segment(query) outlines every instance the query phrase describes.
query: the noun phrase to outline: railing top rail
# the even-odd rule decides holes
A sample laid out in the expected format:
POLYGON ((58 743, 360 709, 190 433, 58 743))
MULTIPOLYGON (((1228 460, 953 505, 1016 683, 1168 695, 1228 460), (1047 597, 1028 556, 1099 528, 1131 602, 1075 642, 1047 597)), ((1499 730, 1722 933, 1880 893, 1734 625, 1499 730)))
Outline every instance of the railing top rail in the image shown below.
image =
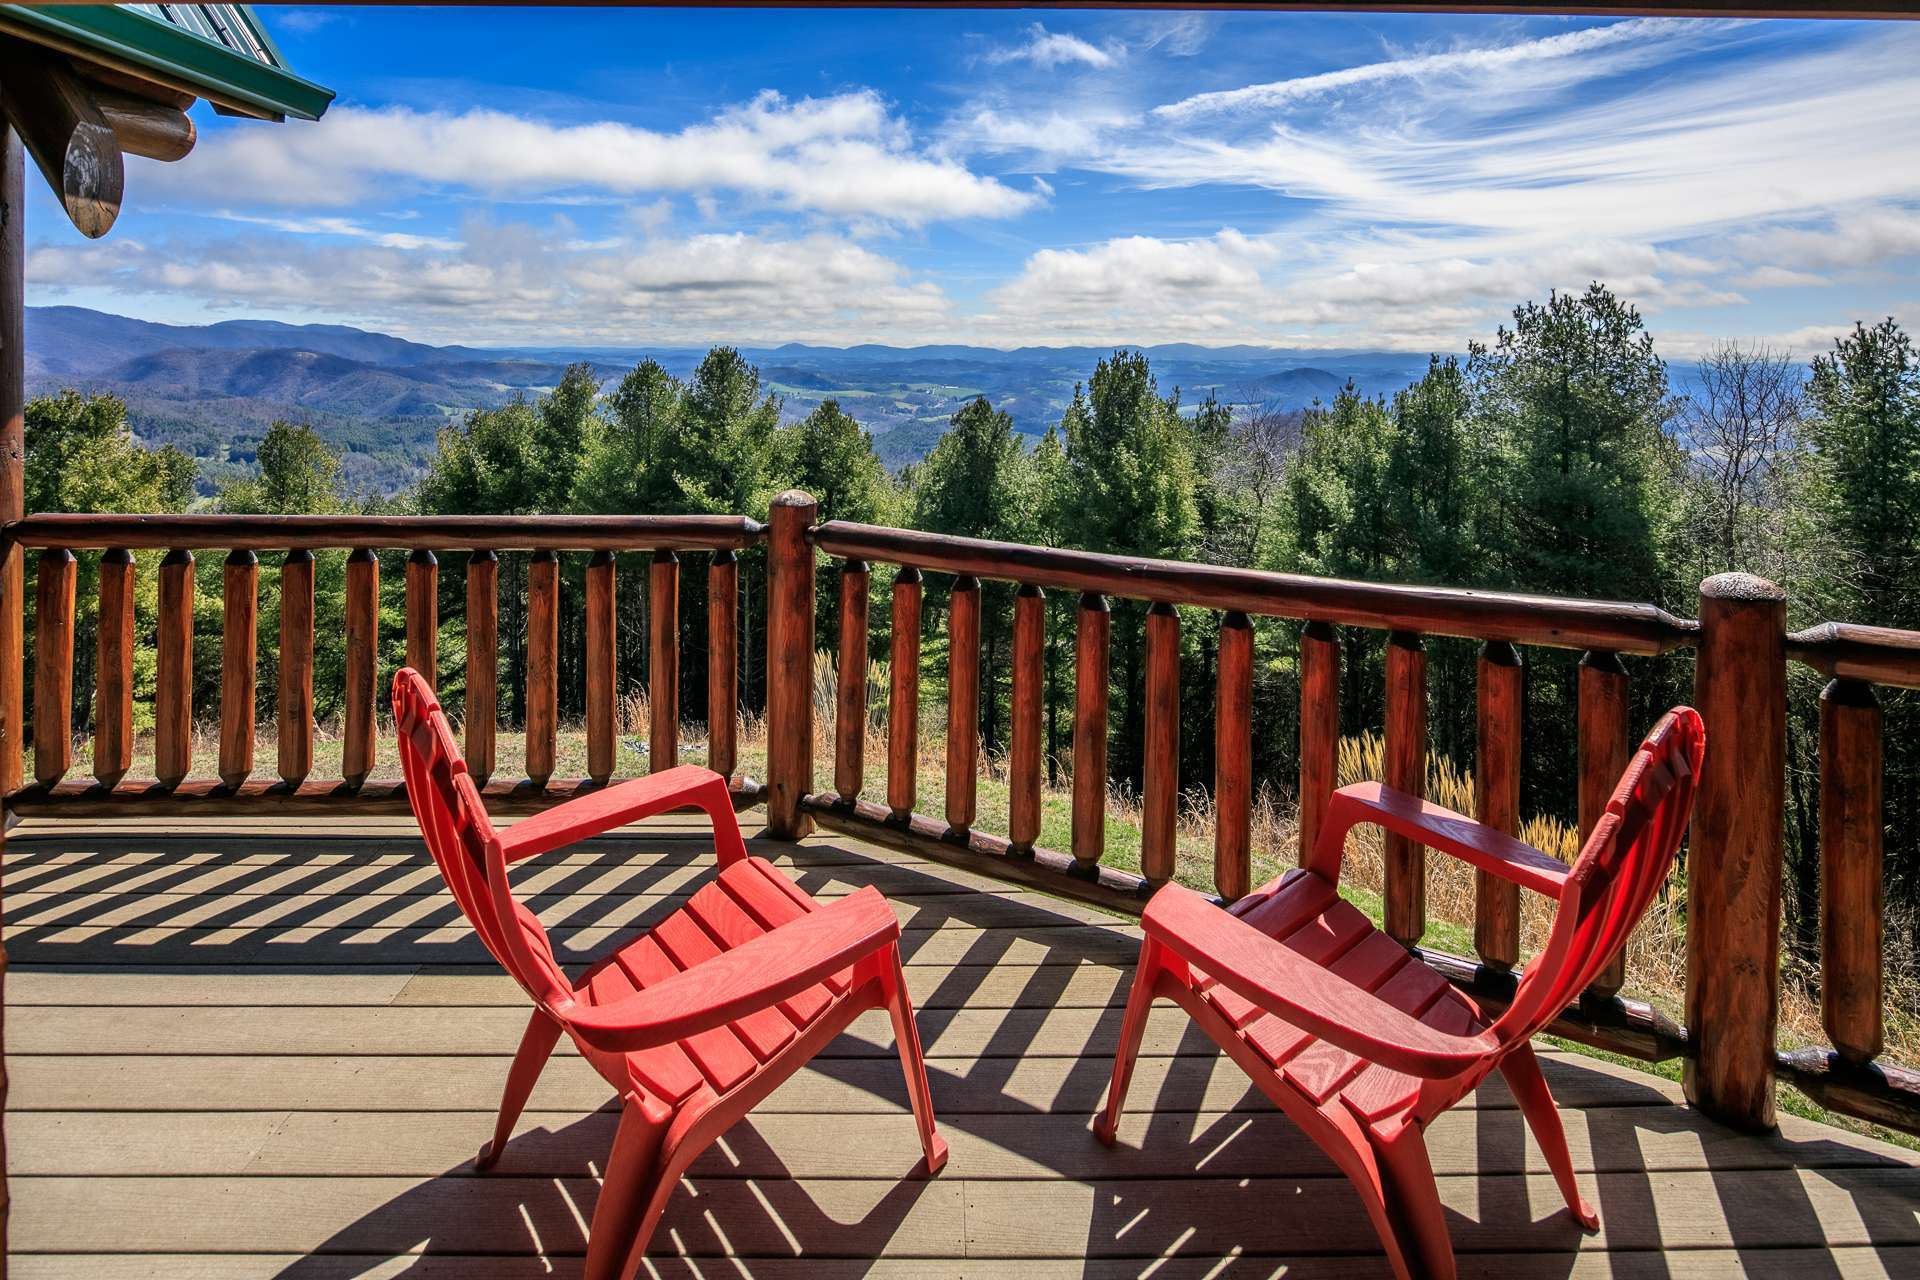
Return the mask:
POLYGON ((1818 670, 1831 677, 1860 680, 1871 683, 1908 688, 1920 688, 1920 632, 1839 622, 1825 622, 1786 637, 1787 657, 1818 670))
POLYGON ((369 516, 197 514, 191 515, 83 514, 36 514, 8 524, 0 533, 26 547, 161 549, 187 548, 346 549, 361 547, 443 550, 598 551, 743 548, 764 539, 764 525, 748 517, 725 515, 605 515, 369 516))
POLYGON ((1699 625, 1648 604, 1584 600, 1438 587, 1378 584, 1165 560, 1127 557, 957 537, 834 521, 813 528, 815 546, 831 555, 909 565, 920 569, 1259 615, 1298 618, 1380 629, 1569 648, 1655 654, 1690 645, 1699 625))

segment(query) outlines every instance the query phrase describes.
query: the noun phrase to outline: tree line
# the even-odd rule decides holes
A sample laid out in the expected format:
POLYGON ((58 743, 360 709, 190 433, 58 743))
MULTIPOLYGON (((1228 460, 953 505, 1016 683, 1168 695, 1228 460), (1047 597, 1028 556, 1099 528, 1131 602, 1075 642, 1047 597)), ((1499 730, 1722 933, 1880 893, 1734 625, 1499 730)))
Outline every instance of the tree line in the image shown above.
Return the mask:
MULTIPOLYGON (((1302 411, 1160 387, 1144 354, 1123 350, 1099 361, 1060 419, 1031 444, 984 396, 963 405, 926 458, 894 475, 879 463, 869 433, 833 399, 792 422, 737 350, 717 346, 684 381, 648 360, 608 387, 579 364, 548 394, 474 411, 442 430, 428 474, 401 500, 351 499, 341 492, 339 456, 309 427, 276 422, 258 446, 258 475, 222 485, 213 509, 256 512, 375 510, 433 513, 765 513, 773 494, 799 486, 819 499, 821 518, 892 524, 949 534, 1334 576, 1652 602, 1690 616, 1701 577, 1733 568, 1761 573, 1788 588, 1794 627, 1832 618, 1920 630, 1920 358, 1896 321, 1857 326, 1807 367, 1769 348, 1723 343, 1700 361, 1681 395, 1637 310, 1598 284, 1516 308, 1509 323, 1391 396, 1367 396, 1353 386, 1302 411)), ((33 401, 28 410, 28 510, 181 510, 192 500, 192 459, 134 441, 117 400, 66 393, 33 401)), ((1577 653, 1529 651, 1524 799, 1532 811, 1573 816, 1577 653)), ((1817 677, 1796 671, 1789 725, 1789 943, 1807 958, 1817 943, 1817 677)), ((1908 835, 1920 813, 1920 699, 1886 690, 1889 899, 1910 921, 1920 900, 1920 851, 1908 835)), ((1255 775, 1284 797, 1296 769, 1298 624, 1257 623, 1255 775)), ((1111 769, 1116 786, 1139 786, 1144 721, 1144 604, 1114 600, 1111 769)), ((1191 789, 1211 782, 1215 614, 1183 610, 1182 774, 1191 789)), ((1474 647, 1466 641, 1428 641, 1432 749, 1470 767, 1474 741, 1474 647)), ((985 586, 980 723, 988 751, 1005 748, 1010 710, 1011 586, 985 586)), ((1044 725, 1051 763, 1070 768, 1073 599, 1049 599, 1044 725)), ((316 568, 318 714, 332 714, 341 688, 344 555, 327 554, 316 568)), ((1383 635, 1343 628, 1343 731, 1379 726, 1383 635)), ((502 717, 523 716, 525 556, 501 557, 502 717)), ((705 718, 705 566, 694 557, 682 572, 682 707, 690 720, 705 718)), ((618 604, 623 686, 645 687, 645 557, 624 557, 618 604)), ((1691 661, 1685 654, 1630 662, 1637 726, 1691 693, 1691 661)), ((582 562, 570 557, 563 570, 562 707, 584 707, 582 562)), ((742 574, 742 700, 750 710, 764 702, 762 573, 750 562, 742 574)), ((456 555, 442 569, 442 690, 457 709, 464 679, 462 567, 456 555)), ((197 705, 217 705, 219 564, 201 569, 197 705)), ((401 553, 383 553, 385 661, 401 660, 401 553)), ((927 583, 928 697, 940 696, 946 582, 927 583)), ((274 592, 261 592, 262 712, 273 707, 274 592)), ((888 573, 874 575, 872 657, 886 655, 888 573)), ((823 642, 834 634, 836 580, 823 566, 818 591, 823 642)))

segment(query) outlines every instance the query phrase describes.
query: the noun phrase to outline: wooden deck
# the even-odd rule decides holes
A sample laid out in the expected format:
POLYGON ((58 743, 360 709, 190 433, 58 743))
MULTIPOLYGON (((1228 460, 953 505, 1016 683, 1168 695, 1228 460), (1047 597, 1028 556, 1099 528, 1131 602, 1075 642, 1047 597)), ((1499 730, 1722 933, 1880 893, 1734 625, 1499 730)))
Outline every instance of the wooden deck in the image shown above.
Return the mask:
MULTIPOLYGON (((277 825, 270 835, 230 822, 24 824, 7 841, 6 871, 14 1280, 219 1277, 531 1277, 575 1275, 613 1117, 602 1081, 570 1052, 550 1065, 498 1173, 471 1170, 526 1014, 524 1000, 479 950, 405 821, 356 819, 277 825)), ((655 1270, 665 1276, 854 1277, 1378 1276, 1386 1272, 1357 1201, 1337 1172, 1170 1008, 1151 1022, 1120 1146, 1109 1152, 1091 1139, 1136 944, 1135 931, 1096 912, 832 836, 797 847, 760 844, 821 897, 873 883, 897 902, 950 1168, 935 1181, 905 1179, 919 1157, 884 1014, 868 1016, 698 1163, 655 1241, 655 1270)), ((1920 1276, 1920 1175, 1907 1152, 1789 1117, 1776 1138, 1744 1138, 1693 1116, 1670 1083, 1575 1056, 1551 1055, 1547 1068, 1604 1231, 1590 1238, 1575 1229, 1497 1078, 1430 1135, 1464 1276, 1920 1276)), ((689 821, 671 819, 528 865, 520 882, 566 959, 583 961, 670 907, 711 865, 689 821)))

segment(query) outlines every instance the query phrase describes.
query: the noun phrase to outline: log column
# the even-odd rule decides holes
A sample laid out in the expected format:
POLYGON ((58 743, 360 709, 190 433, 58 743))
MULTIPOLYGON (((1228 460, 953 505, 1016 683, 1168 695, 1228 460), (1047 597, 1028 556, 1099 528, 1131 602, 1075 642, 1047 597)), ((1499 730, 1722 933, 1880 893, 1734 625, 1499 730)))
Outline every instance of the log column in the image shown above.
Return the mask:
POLYGON ((36 641, 33 733, 36 783, 51 788, 70 769, 72 753, 72 694, 74 635, 74 609, 78 561, 66 548, 48 548, 39 557, 36 575, 36 641))
POLYGON ((1685 1065, 1683 1084, 1688 1097, 1702 1111, 1739 1129, 1762 1130, 1773 1128, 1785 794, 1785 594, 1776 585, 1748 574, 1723 574, 1701 583, 1695 705, 1703 718, 1708 743, 1696 800, 1688 860, 1688 1032, 1697 1052, 1685 1065))
POLYGON ((1824 1027, 1840 1059, 1861 1067, 1879 1054, 1884 1045, 1883 928, 1883 767, 1882 715, 1872 687, 1861 681, 1835 678, 1821 693, 1820 798, 1822 1010, 1824 1027))
MULTIPOLYGON (((0 124, 0 525, 24 516, 24 150, 17 134, 0 124)), ((11 539, 0 539, 0 798, 18 789, 22 776, 24 651, 24 552, 11 539)), ((0 1261, 8 1256, 7 1222, 8 1204, 4 1118, 8 1087, 4 1056, 0 1054, 0 1261)), ((0 1009, 3 1005, 6 951, 0 942, 0 1009)), ((4 852, 6 823, 0 814, 0 852, 4 852)))
POLYGON ((1104 851, 1108 749, 1110 610, 1105 597, 1089 591, 1081 596, 1077 613, 1075 667, 1076 671, 1071 846, 1074 861, 1067 873, 1085 880, 1097 880, 1099 863, 1104 851))
POLYGON ((796 840, 806 836, 813 824, 800 805, 813 786, 813 734, 812 669, 814 649, 814 550, 807 534, 818 513, 814 497, 800 490, 788 490, 775 498, 770 508, 768 623, 768 737, 767 832, 775 838, 796 840))

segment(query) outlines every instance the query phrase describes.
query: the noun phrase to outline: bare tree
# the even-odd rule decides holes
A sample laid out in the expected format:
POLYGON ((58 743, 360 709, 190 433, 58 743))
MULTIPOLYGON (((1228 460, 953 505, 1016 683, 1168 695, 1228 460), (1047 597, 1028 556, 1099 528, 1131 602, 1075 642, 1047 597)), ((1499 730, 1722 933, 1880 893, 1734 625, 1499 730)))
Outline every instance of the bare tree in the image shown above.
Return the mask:
POLYGON ((1222 529, 1220 537, 1229 544, 1208 549, 1229 563, 1249 566, 1256 562, 1288 461, 1300 446, 1303 412, 1275 407, 1252 392, 1238 399, 1243 406, 1235 415, 1229 431, 1229 443, 1218 462, 1220 488, 1239 496, 1244 503, 1247 518, 1239 528, 1222 529))
POLYGON ((1784 450, 1792 447, 1802 411, 1803 368, 1789 355, 1764 346, 1745 347, 1734 341, 1722 341, 1700 362, 1698 393, 1689 396, 1684 414, 1698 466, 1706 485, 1705 536, 1721 568, 1741 568, 1740 558, 1754 551, 1753 525, 1769 513, 1774 467, 1784 450))

